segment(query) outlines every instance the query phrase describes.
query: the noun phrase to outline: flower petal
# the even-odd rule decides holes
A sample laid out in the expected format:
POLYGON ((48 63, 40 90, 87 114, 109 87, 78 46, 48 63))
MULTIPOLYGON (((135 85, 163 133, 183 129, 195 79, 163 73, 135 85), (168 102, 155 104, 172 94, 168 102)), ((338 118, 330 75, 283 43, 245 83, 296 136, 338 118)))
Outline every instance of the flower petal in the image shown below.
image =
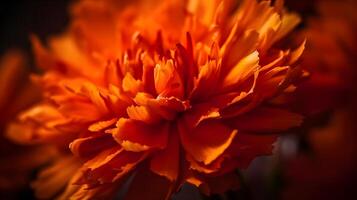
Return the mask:
POLYGON ((158 95, 168 97, 173 96, 178 98, 182 98, 183 96, 183 85, 181 79, 178 74, 177 70, 175 68, 173 60, 169 60, 166 62, 160 63, 155 66, 154 70, 154 74, 155 88, 158 95))
POLYGON ((223 81, 223 85, 222 85, 224 88, 233 86, 237 84, 241 83, 253 75, 258 68, 259 64, 259 55, 257 51, 254 51, 254 52, 245 57, 238 62, 229 72, 223 81))
POLYGON ((122 144, 125 149, 129 151, 147 150, 149 148, 155 148, 162 149, 166 147, 168 140, 168 124, 148 125, 140 121, 136 121, 131 119, 127 119, 121 118, 117 123, 117 128, 113 132, 113 136, 116 141, 120 144, 122 144), (142 148, 138 148, 138 144, 142 146, 142 148))
POLYGON ((190 154, 198 161, 206 164, 210 164, 212 162, 228 148, 238 131, 231 129, 217 121, 211 121, 206 121, 202 123, 192 130, 188 129, 184 123, 180 123, 179 126, 180 135, 182 144, 185 150, 190 154))
POLYGON ((150 165, 150 169, 155 173, 162 176, 166 177, 168 180, 173 181, 177 179, 179 171, 179 167, 180 161, 179 152, 180 148, 179 143, 179 137, 177 132, 173 130, 174 131, 170 132, 169 142, 166 148, 156 153, 151 160, 150 165))
POLYGON ((140 80, 136 80, 131 74, 132 73, 126 73, 123 79, 122 83, 122 87, 125 92, 129 92, 130 94, 134 95, 143 90, 143 86, 141 81, 140 80))
POLYGON ((219 81, 220 75, 220 63, 219 65, 217 61, 210 61, 200 68, 200 69, 197 80, 194 85, 193 92, 192 90, 191 97, 193 99, 201 99, 208 96, 215 91, 215 89, 217 86, 217 81, 219 81))
POLYGON ((104 121, 100 121, 93 124, 88 127, 88 130, 92 132, 95 132, 100 131, 111 126, 116 123, 118 119, 116 118, 115 118, 108 120, 104 121))
POLYGON ((240 130, 244 130, 256 132, 272 132, 283 131, 293 127, 299 126, 303 120, 302 116, 282 109, 265 107, 261 107, 254 110, 246 114, 232 119, 228 122, 233 126, 240 130))
POLYGON ((118 144, 114 141, 114 140, 110 134, 106 134, 100 133, 89 137, 81 138, 75 140, 71 143, 70 143, 69 147, 74 155, 81 157, 88 157, 93 155, 99 152, 114 146, 118 144))
POLYGON ((127 113, 130 118, 131 119, 140 121, 144 122, 148 124, 153 124, 159 122, 161 118, 159 115, 149 107, 145 106, 129 106, 127 109, 127 113))
POLYGON ((187 101, 182 101, 179 99, 175 97, 161 97, 153 98, 150 94, 144 93, 139 93, 135 96, 134 100, 137 104, 141 106, 145 106, 153 112, 160 116, 161 118, 169 120, 173 120, 176 116, 178 112, 182 112, 190 107, 187 101))
POLYGON ((197 104, 191 109, 186 112, 183 118, 188 129, 189 128, 193 128, 197 126, 202 122, 209 119, 218 119, 220 116, 219 109, 212 106, 213 105, 203 103, 201 104, 197 104))
POLYGON ((85 163, 82 168, 82 174, 75 182, 78 184, 88 184, 89 187, 95 187, 99 185, 107 183, 111 183, 119 179, 128 173, 139 163, 146 157, 146 154, 126 151, 122 148, 114 147, 114 148, 103 151, 99 154, 90 160, 85 163))

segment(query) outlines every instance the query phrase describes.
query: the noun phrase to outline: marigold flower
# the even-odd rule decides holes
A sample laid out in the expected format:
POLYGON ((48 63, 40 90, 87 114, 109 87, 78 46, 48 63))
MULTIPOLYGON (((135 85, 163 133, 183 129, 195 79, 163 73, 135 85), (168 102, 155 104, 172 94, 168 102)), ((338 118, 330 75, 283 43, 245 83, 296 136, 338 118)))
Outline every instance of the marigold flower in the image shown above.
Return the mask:
POLYGON ((15 49, 10 49, 5 54, 0 57, 0 110, 2 111, 2 115, 0 117, 0 124, 1 130, 6 125, 7 121, 15 117, 17 112, 29 106, 38 99, 39 94, 36 92, 35 85, 29 83, 27 76, 29 72, 27 60, 25 55, 22 51, 15 49))
POLYGON ((23 52, 15 49, 9 50, 0 57, 0 108, 1 112, 0 121, 0 197, 7 199, 15 199, 18 195, 18 191, 20 191, 27 186, 34 168, 44 164, 54 155, 52 150, 53 148, 42 146, 31 147, 15 145, 5 138, 4 137, 4 132, 6 124, 11 120, 13 120, 17 113, 35 102, 38 97, 38 92, 36 92, 34 85, 29 83, 27 76, 29 71, 26 57, 23 52), (44 149, 47 153, 43 153, 44 149))
POLYGON ((357 163, 355 157, 357 151, 356 134, 356 103, 357 91, 355 86, 357 72, 355 66, 356 61, 357 43, 355 36, 357 32, 357 15, 354 8, 357 6, 357 2, 352 0, 341 1, 335 0, 316 1, 316 15, 309 18, 307 25, 303 30, 309 39, 303 59, 302 65, 307 68, 315 66, 309 69, 312 78, 299 87, 298 92, 299 97, 305 105, 301 106, 306 110, 316 112, 328 110, 333 111, 327 124, 322 127, 309 127, 304 136, 309 151, 302 151, 294 158, 287 160, 285 168, 286 183, 283 194, 284 199, 356 199, 356 193, 353 187, 355 180, 357 163))
MULTIPOLYGON (((281 0, 272 5, 270 1, 243 1, 238 6, 236 1, 223 0, 207 1, 194 0, 150 1, 143 0, 132 3, 110 1, 79 1, 71 9, 73 17, 69 30, 61 36, 51 38, 48 42, 48 47, 44 47, 36 37, 32 38, 37 63, 44 71, 43 75, 34 76, 34 80, 44 89, 42 102, 21 114, 18 121, 9 128, 8 136, 19 143, 50 143, 62 148, 69 147, 73 154, 83 160, 84 164, 74 174, 61 198, 86 199, 111 197, 129 179, 131 179, 126 199, 139 199, 145 194, 145 199, 166 199, 186 182, 193 184, 206 193, 219 193, 238 186, 235 168, 244 168, 257 156, 270 154, 277 133, 300 125, 303 117, 287 110, 281 97, 295 89, 294 83, 303 75, 296 63, 304 49, 304 42, 295 49, 283 49, 277 45, 299 22, 299 16, 284 10, 281 0)), ((36 185, 36 190, 42 190, 36 185)))
POLYGON ((356 26, 357 16, 354 12, 353 7, 357 6, 356 2, 348 0, 342 2, 334 0, 324 0, 326 1, 315 0, 315 11, 316 15, 307 18, 306 27, 299 32, 299 35, 310 39, 302 59, 302 65, 306 70, 310 72, 311 76, 309 80, 301 84, 297 92, 298 98, 296 98, 300 105, 299 109, 308 114, 315 114, 323 111, 330 110, 342 104, 345 104, 347 99, 350 99, 350 95, 354 85, 354 81, 356 74, 354 64, 355 66, 356 47, 357 41, 355 37, 356 33, 356 26))
POLYGON ((355 171, 357 164, 355 157, 357 151, 356 144, 356 137, 355 114, 346 109, 356 111, 356 106, 345 109, 339 110, 335 112, 327 126, 320 128, 312 129, 308 134, 307 141, 311 149, 308 154, 300 153, 296 158, 288 160, 285 164, 284 174, 286 181, 285 187, 282 194, 283 199, 305 199, 309 200, 316 199, 336 199, 340 198, 347 199, 354 199, 356 196, 354 188, 350 187, 354 182, 357 175, 355 171), (324 191, 328 189, 332 189, 328 194, 324 191))

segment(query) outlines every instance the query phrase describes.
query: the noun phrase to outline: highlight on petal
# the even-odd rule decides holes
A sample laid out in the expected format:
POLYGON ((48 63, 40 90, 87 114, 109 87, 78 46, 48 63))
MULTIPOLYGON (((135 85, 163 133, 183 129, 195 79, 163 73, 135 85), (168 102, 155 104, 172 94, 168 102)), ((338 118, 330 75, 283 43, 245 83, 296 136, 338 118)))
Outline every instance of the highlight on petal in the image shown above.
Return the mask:
POLYGON ((175 96, 179 98, 181 98, 183 94, 183 86, 174 66, 173 60, 169 60, 165 63, 157 64, 154 69, 154 76, 156 92, 161 96, 175 96))
POLYGON ((213 161, 227 149, 231 143, 237 133, 237 130, 231 129, 219 122, 215 121, 211 121, 202 123, 193 129, 187 129, 184 123, 179 124, 179 128, 181 140, 183 146, 186 151, 190 154, 198 161, 207 164, 211 163, 213 161))
POLYGON ((259 59, 258 55, 259 55, 257 51, 256 51, 251 54, 240 60, 241 61, 229 71, 223 82, 223 87, 227 87, 241 83, 254 74, 254 73, 258 68, 259 59))
POLYGON ((145 123, 151 124, 160 122, 161 118, 159 114, 155 112, 152 108, 145 106, 131 106, 127 108, 127 113, 130 119, 146 122, 145 123))
POLYGON ((143 123, 144 122, 136 121, 131 119, 127 119, 121 118, 117 123, 117 128, 113 132, 113 136, 116 141, 120 144, 128 151, 143 151, 147 150, 151 148, 155 148, 162 149, 166 147, 168 140, 168 125, 163 124, 162 126, 156 125, 151 126, 143 123))
POLYGON ((117 121, 118 119, 116 118, 111 119, 106 121, 100 121, 93 124, 88 127, 88 130, 92 132, 95 132, 100 131, 104 129, 110 127, 108 126, 114 125, 117 121))
POLYGON ((135 78, 129 73, 128 73, 124 76, 122 84, 123 89, 125 92, 129 92, 133 94, 135 94, 141 91, 142 89, 142 85, 140 80, 135 80, 135 78))

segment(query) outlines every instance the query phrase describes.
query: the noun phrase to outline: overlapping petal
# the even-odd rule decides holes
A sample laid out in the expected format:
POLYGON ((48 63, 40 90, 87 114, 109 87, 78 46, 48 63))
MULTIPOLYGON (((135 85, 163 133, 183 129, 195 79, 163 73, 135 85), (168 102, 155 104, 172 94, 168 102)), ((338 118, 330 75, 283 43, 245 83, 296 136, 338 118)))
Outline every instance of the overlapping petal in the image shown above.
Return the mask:
POLYGON ((50 38, 46 47, 33 37, 33 45, 38 65, 44 70, 44 74, 34 77, 35 82, 40 83, 44 95, 42 103, 24 112, 10 130, 9 134, 12 139, 24 143, 39 142, 52 144, 64 148, 70 148, 73 154, 84 162, 70 182, 65 191, 61 198, 100 198, 112 196, 122 183, 132 177, 132 183, 129 187, 127 198, 132 199, 145 194, 147 199, 167 199, 185 182, 191 183, 208 193, 223 192, 231 188, 236 188, 239 184, 232 173, 235 168, 245 168, 255 157, 271 153, 274 136, 249 135, 257 133, 277 133, 301 125, 302 117, 285 109, 281 104, 272 107, 275 99, 293 91, 295 84, 303 75, 296 63, 304 49, 304 43, 297 50, 293 45, 284 49, 274 44, 286 36, 299 22, 298 16, 283 9, 281 0, 273 4, 269 1, 246 0, 238 5, 235 1, 225 0, 206 1, 196 0, 181 1, 177 0, 168 1, 156 0, 155 5, 146 0, 116 2, 108 0, 98 2, 90 0, 77 2, 72 8, 72 21, 68 31, 60 36, 50 38), (143 188, 141 181, 150 181, 150 187, 143 188), (143 193, 137 192, 137 188, 145 189, 143 193))

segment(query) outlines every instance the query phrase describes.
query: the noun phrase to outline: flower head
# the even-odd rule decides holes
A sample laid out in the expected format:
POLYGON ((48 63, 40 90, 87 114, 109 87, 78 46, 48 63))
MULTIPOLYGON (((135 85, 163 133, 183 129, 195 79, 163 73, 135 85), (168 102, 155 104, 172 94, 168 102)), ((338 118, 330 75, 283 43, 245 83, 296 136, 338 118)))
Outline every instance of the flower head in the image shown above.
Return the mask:
POLYGON ((185 182, 195 185, 207 193, 223 192, 238 185, 234 170, 238 168, 244 168, 257 156, 270 154, 277 133, 300 125, 303 117, 287 110, 284 105, 284 95, 295 90, 294 82, 303 75, 296 62, 304 50, 304 43, 295 49, 282 49, 278 43, 300 22, 297 14, 285 12, 279 0, 272 6, 270 1, 243 1, 238 5, 236 1, 220 0, 211 1, 189 0, 153 1, 139 0, 132 3, 121 3, 109 1, 88 1, 76 3, 72 9, 73 19, 68 31, 61 36, 50 38, 47 48, 34 36, 32 41, 38 64, 45 72, 33 79, 43 87, 43 102, 21 114, 18 121, 9 128, 9 136, 18 142, 31 143, 51 143, 62 148, 69 147, 73 154, 83 160, 83 164, 74 175, 62 197, 90 198, 111 195, 132 176, 131 183, 126 196, 134 199, 141 195, 155 199, 167 198, 185 182), (149 182, 144 188, 143 182, 149 182), (138 188, 145 192, 138 193, 138 188))

